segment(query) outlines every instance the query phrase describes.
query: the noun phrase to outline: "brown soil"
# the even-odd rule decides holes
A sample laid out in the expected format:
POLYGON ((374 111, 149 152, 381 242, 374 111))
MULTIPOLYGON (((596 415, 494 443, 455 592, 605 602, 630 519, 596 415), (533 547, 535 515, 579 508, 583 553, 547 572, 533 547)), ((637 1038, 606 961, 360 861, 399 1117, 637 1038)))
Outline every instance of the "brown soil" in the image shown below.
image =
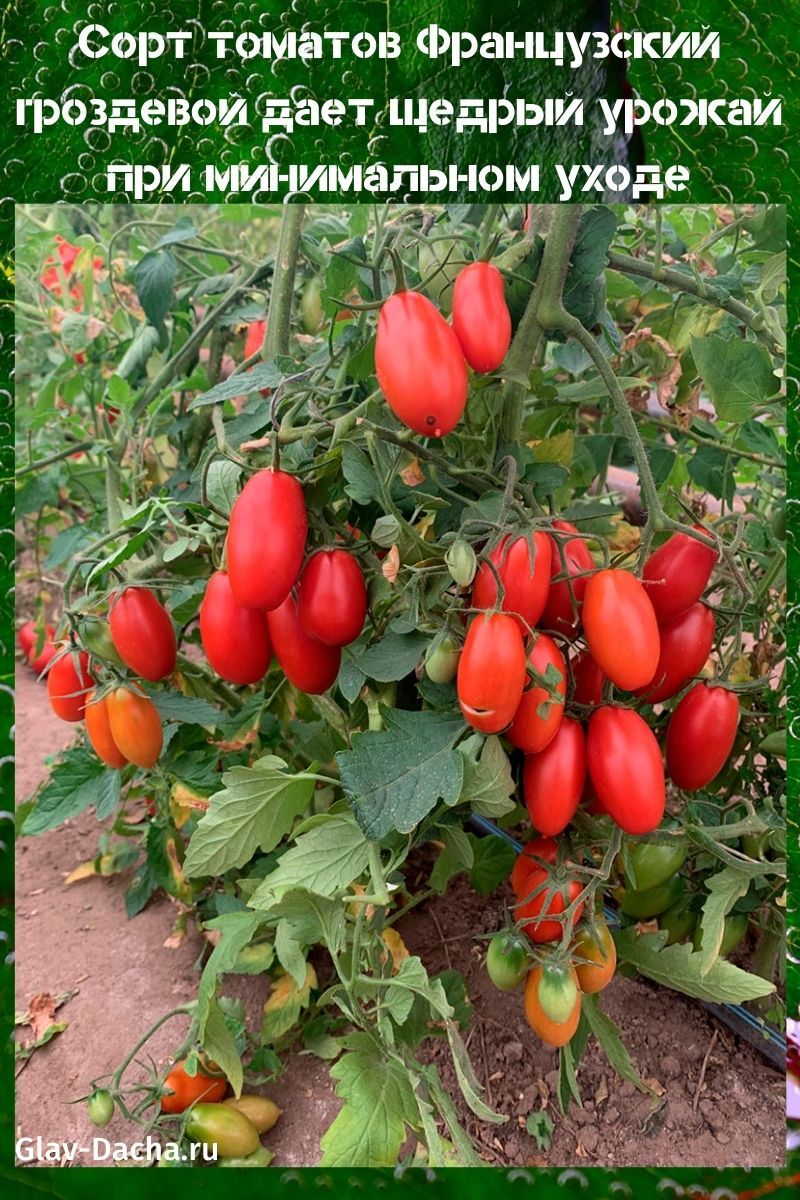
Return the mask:
MULTIPOLYGON (((617 979, 604 995, 604 1007, 624 1030, 625 1041, 641 1074, 663 1095, 654 1113, 650 1099, 619 1080, 591 1042, 578 1073, 586 1104, 561 1119, 555 1099, 557 1052, 544 1049, 523 1021, 520 996, 498 994, 480 966, 485 946, 472 935, 497 928, 502 918, 502 897, 477 898, 463 882, 456 881, 445 898, 406 917, 401 932, 412 952, 419 953, 432 973, 451 965, 465 975, 475 1012, 468 1038, 471 1055, 488 1100, 511 1120, 504 1126, 481 1124, 459 1103, 462 1118, 491 1164, 773 1166, 784 1160, 784 1078, 684 997, 634 981, 617 979), (542 1153, 525 1129, 525 1117, 546 1104, 555 1124, 552 1146, 542 1153), (699 1094, 701 1066, 716 1031, 699 1094)), ((178 911, 170 899, 155 899, 132 922, 126 919, 123 900, 125 879, 92 879, 66 887, 65 875, 95 854, 100 827, 89 813, 46 835, 19 840, 17 863, 17 1009, 25 1010, 36 993, 78 991, 57 1013, 68 1027, 22 1066, 17 1083, 17 1132, 56 1141, 87 1139, 91 1133, 83 1105, 68 1102, 86 1093, 90 1080, 113 1069, 144 1030, 167 1010, 194 997, 201 940, 192 930, 176 945, 167 946, 178 911)), ((292 1055, 278 1084, 266 1089, 285 1111, 265 1142, 284 1166, 313 1165, 319 1158, 319 1140, 338 1108, 324 1064, 310 1056, 292 1055)), ((17 799, 25 799, 46 776, 46 758, 70 743, 74 731, 51 715, 41 685, 21 667, 17 693, 17 799)), ((255 1023, 267 989, 258 977, 228 979, 225 991, 242 996, 255 1023)), ((148 1047, 158 1063, 165 1062, 183 1030, 167 1025, 148 1047)), ((445 1048, 436 1042, 430 1052, 453 1096, 459 1096, 445 1048)), ((130 1127, 116 1117, 105 1133, 110 1139, 130 1140, 130 1127)))

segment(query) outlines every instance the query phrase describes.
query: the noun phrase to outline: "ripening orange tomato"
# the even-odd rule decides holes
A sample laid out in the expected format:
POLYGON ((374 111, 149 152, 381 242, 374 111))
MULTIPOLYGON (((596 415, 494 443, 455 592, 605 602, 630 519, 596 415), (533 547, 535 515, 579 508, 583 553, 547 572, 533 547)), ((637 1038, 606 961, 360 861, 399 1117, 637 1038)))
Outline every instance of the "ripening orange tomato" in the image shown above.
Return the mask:
POLYGON ((98 757, 110 767, 120 769, 126 765, 128 760, 115 743, 111 730, 106 697, 95 699, 95 692, 88 695, 85 711, 85 726, 88 739, 98 757))
POLYGON ((161 719, 155 706, 149 698, 126 687, 120 687, 109 693, 106 700, 111 735, 120 752, 131 762, 142 768, 149 769, 153 767, 161 752, 163 739, 161 719))

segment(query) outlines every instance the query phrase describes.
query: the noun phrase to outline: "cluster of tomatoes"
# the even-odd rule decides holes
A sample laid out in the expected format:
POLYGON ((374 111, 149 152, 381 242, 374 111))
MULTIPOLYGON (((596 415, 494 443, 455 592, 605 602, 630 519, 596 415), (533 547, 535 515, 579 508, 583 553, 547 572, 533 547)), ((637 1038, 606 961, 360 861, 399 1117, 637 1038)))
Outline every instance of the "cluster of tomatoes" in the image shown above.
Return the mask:
MULTIPOLYGON (((146 770, 155 766, 163 745, 162 721, 153 701, 136 686, 117 686, 105 691, 98 691, 87 652, 67 643, 52 660, 47 675, 47 687, 50 704, 57 716, 68 722, 84 722, 88 739, 100 760, 119 770, 130 762, 146 770)), ((171 675, 176 666, 177 644, 174 628, 169 613, 148 588, 130 587, 111 597, 108 627, 110 639, 103 653, 129 669, 140 679, 159 681, 171 675)))
POLYGON ((330 689, 339 672, 342 648, 357 638, 362 631, 367 609, 367 591, 362 571, 354 555, 344 548, 324 548, 306 557, 307 517, 302 487, 295 477, 278 469, 261 470, 249 479, 232 508, 226 543, 227 569, 218 571, 209 580, 200 609, 200 635, 207 659, 221 679, 240 685, 258 682, 267 673, 273 653, 289 682, 310 695, 330 689))
MULTIPOLYGON (((651 726, 635 709, 603 700, 610 685, 629 693, 633 702, 655 704, 675 696, 702 669, 711 651, 715 629, 714 613, 700 599, 710 578, 718 553, 707 541, 679 531, 647 559, 641 580, 625 569, 596 569, 585 542, 573 526, 557 520, 550 531, 503 538, 477 572, 471 606, 479 610, 469 626, 457 670, 458 699, 466 721, 485 734, 502 733, 526 755, 523 774, 524 799, 537 832, 553 837, 562 831, 574 815, 589 783, 594 810, 608 814, 627 834, 648 834, 660 824, 665 808, 665 780, 661 749, 651 726), (554 638, 535 626, 539 624, 571 644, 581 628, 588 648, 568 660, 554 638), (571 702, 575 717, 564 715, 571 702)), ((666 762, 673 781, 687 791, 705 786, 719 773, 733 747, 739 716, 738 696, 725 687, 704 680, 695 684, 679 702, 670 718, 666 740, 666 762)))
MULTIPOLYGON (((224 1076, 209 1073, 217 1065, 206 1062, 207 1071, 198 1065, 194 1074, 189 1074, 185 1060, 172 1067, 165 1078, 159 1102, 161 1112, 168 1116, 180 1115, 190 1110, 186 1125, 186 1134, 190 1140, 214 1147, 224 1166, 267 1166, 272 1157, 261 1144, 260 1136, 273 1128, 281 1115, 281 1110, 269 1097, 248 1093, 227 1097, 228 1083, 224 1076)), ((97 1088, 87 1100, 88 1116, 93 1125, 102 1129, 111 1121, 115 1107, 114 1097, 107 1088, 97 1088)), ((176 1165, 174 1161, 160 1158, 159 1165, 167 1166, 176 1165)))
MULTIPOLYGON (((615 972, 613 940, 599 917, 582 922, 581 885, 559 861, 557 837, 569 824, 583 801, 594 814, 609 816, 624 832, 640 837, 658 828, 665 811, 665 774, 661 747, 652 726, 632 705, 656 705, 675 696, 703 669, 713 647, 715 615, 702 601, 718 556, 705 531, 675 533, 647 559, 641 578, 620 568, 597 569, 585 541, 573 525, 557 520, 548 532, 505 536, 478 568, 470 603, 475 610, 457 666, 457 694, 464 718, 483 734, 504 734, 524 755, 522 778, 525 804, 538 837, 527 844, 512 873, 517 923, 533 944, 561 942, 567 908, 576 932, 569 961, 559 951, 532 966, 523 938, 502 936, 489 961, 489 970, 502 978, 498 960, 527 977, 524 1006, 531 1025, 550 1045, 564 1045, 578 1025, 581 992, 598 990, 615 972), (620 704, 609 699, 612 686, 629 694, 620 704), (587 647, 578 651, 573 646, 581 631, 587 647)), ((739 720, 738 697, 725 686, 704 680, 691 685, 668 718, 665 764, 674 783, 684 791, 705 787, 720 772, 732 750, 739 720)), ((666 886, 663 912, 676 896, 677 863, 658 882, 666 886)), ((652 898, 629 886, 625 903, 648 907, 652 898)))
POLYGON ((460 420, 466 404, 468 381, 467 366, 482 374, 500 368, 510 345, 513 324, 505 301, 503 276, 493 264, 481 260, 465 267, 454 280, 451 326, 433 303, 419 292, 399 290, 382 305, 378 319, 375 352, 376 375, 382 391, 396 417, 414 431, 425 436, 441 437, 451 432, 460 420))
POLYGON ((37 630, 35 621, 29 620, 20 627, 17 633, 17 641, 24 658, 28 665, 37 676, 41 675, 56 653, 55 636, 55 629, 48 624, 42 633, 37 630))

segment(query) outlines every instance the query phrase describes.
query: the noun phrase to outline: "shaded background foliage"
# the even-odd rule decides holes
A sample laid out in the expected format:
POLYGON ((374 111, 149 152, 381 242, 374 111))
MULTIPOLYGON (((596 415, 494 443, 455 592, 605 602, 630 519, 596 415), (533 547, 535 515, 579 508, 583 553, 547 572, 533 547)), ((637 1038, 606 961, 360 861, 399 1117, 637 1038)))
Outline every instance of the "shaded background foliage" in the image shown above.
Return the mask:
MULTIPOLYGON (((4 526, 10 519, 12 314, 10 310, 13 201, 105 199, 103 159, 118 152, 119 140, 107 145, 95 134, 95 146, 77 130, 60 130, 55 143, 12 130, 3 151, 0 237, 3 243, 0 421, 2 464, 2 515, 0 643, 2 774, 4 806, 10 803, 10 687, 13 667, 12 534, 4 526)), ((719 62, 645 61, 631 65, 632 85, 650 101, 660 96, 782 94, 788 105, 798 95, 797 54, 793 47, 799 5, 795 1, 768 9, 752 0, 689 0, 669 15, 652 0, 637 0, 618 14, 627 28, 715 28, 721 32, 723 55, 719 62)), ((792 205, 798 189, 798 168, 785 148, 785 130, 766 127, 755 132, 710 128, 647 129, 647 161, 686 163, 694 172, 686 199, 693 202, 782 201, 789 205, 790 229, 794 224, 792 205)), ((6 9, 2 16, 2 48, 7 101, 36 91, 57 96, 67 86, 99 80, 107 68, 101 59, 78 76, 66 57, 76 23, 88 15, 114 28, 132 25, 123 6, 102 1, 87 8, 72 0, 57 5, 28 0, 6 9)), ((616 1195, 679 1194, 689 1183, 708 1190, 721 1186, 753 1196, 781 1192, 784 1181, 767 1172, 685 1170, 675 1171, 514 1172, 518 1187, 534 1183, 549 1194, 616 1195)), ((530 78, 530 65, 517 61, 488 71, 485 63, 444 76, 424 61, 425 76, 416 75, 419 64, 405 59, 394 76, 383 77, 383 64, 359 65, 357 91, 380 96, 383 85, 391 92, 450 88, 460 94, 502 94, 502 88, 560 94, 564 75, 530 78)), ((177 0, 167 10, 149 2, 136 9, 136 28, 176 28, 191 18, 212 26, 270 19, 297 26, 321 14, 310 0, 271 4, 266 15, 262 5, 190 4, 177 0)), ((324 11, 334 28, 392 27, 402 32, 419 23, 419 4, 398 0, 393 3, 326 5, 324 11)), ((174 132, 175 144, 146 146, 127 141, 125 155, 139 160, 210 161, 225 148, 210 133, 204 137, 174 132)), ((563 133, 569 144, 546 146, 534 130, 515 142, 492 141, 494 161, 550 161, 567 151, 572 162, 587 158, 588 141, 577 146, 573 131, 563 133)), ((497 1185, 491 1173, 449 1173, 434 1181, 410 1172, 396 1186, 404 1192, 478 1194, 497 1185)), ((442 0, 423 17, 453 27, 481 30, 490 24, 488 3, 442 0)), ((114 62, 113 94, 157 94, 174 80, 166 66, 135 82, 136 64, 114 62)), ((237 88, 230 64, 212 64, 190 75, 192 95, 223 95, 237 88)), ((3 1052, 2 1161, 9 1165, 12 1152, 12 1058, 8 1041, 3 1052)), ((392 141, 393 160, 406 162, 410 142, 417 161, 424 155, 435 165, 449 148, 445 140, 425 142, 413 134, 392 141)), ((85 1177, 49 1174, 30 1177, 30 1186, 59 1195, 86 1194, 85 1177)), ((0 847, 0 914, 4 933, 9 932, 12 886, 11 854, 0 847)), ((316 88, 336 96, 348 82, 337 63, 314 65, 316 88)), ((333 1184, 320 1172, 282 1175, 282 1186, 306 1191, 333 1184)), ((360 144, 345 145, 339 133, 324 140, 320 155, 364 157, 360 144)), ((558 4, 550 11, 551 28, 580 28, 574 5, 558 4)), ((528 5, 504 4, 503 19, 510 29, 529 25, 528 5)), ((792 459, 796 461, 796 362, 789 370, 792 459)), ((800 864, 796 807, 790 818, 790 859, 794 876, 800 864)), ((10 1028, 11 990, 7 963, 2 984, 3 1028, 10 1028)), ((375 1186, 370 1172, 350 1172, 348 1191, 375 1186)), ((141 1180, 123 1176, 114 1182, 121 1195, 141 1191, 141 1180)), ((587 25, 605 19, 604 5, 586 5, 582 14, 587 25)), ((798 971, 789 970, 789 1009, 797 1010, 798 971)), ((789 519, 790 570, 794 580, 797 560, 796 534, 789 519)), ((281 95, 296 81, 291 70, 278 69, 281 95)), ((195 1188, 219 1187, 218 1177, 193 1177, 195 1188)), ((798 469, 791 480, 790 515, 798 498, 798 469)), ((790 602, 790 639, 794 645, 798 620, 790 602)), ((789 333, 796 332, 796 308, 791 300, 789 333)), ((607 80, 608 95, 617 94, 620 80, 607 80)), ((791 740, 790 770, 796 770, 796 744, 791 740)), ((240 162, 248 148, 238 145, 233 159, 240 162)), ((791 686, 796 688, 796 663, 792 663, 791 686)), ((303 147, 295 142, 294 153, 301 159, 303 147)), ((790 911, 797 912, 794 889, 790 911)))

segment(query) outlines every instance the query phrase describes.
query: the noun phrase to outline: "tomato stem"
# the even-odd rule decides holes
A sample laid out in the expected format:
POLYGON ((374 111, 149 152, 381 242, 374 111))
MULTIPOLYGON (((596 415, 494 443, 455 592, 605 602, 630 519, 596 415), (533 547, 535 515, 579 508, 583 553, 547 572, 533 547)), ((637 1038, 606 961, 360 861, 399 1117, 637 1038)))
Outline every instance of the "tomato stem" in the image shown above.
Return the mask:
POLYGON ((266 361, 280 355, 289 355, 290 332, 295 276, 305 207, 303 203, 284 204, 275 263, 275 267, 267 317, 267 327, 263 349, 263 356, 266 361))

